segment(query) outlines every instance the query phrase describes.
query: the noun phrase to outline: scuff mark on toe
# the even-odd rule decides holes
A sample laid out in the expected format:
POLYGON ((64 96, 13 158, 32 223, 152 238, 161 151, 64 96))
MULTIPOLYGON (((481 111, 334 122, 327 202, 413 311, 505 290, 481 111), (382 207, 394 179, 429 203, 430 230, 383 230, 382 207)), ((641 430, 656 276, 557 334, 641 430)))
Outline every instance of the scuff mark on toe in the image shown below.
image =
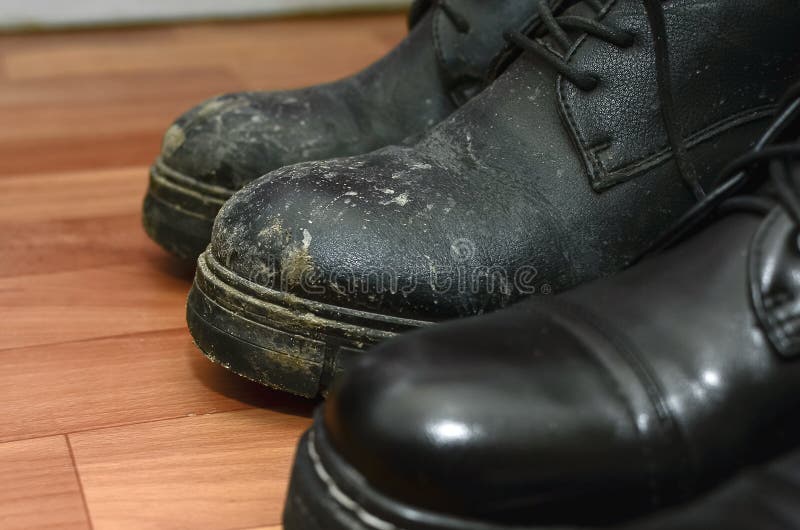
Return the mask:
POLYGON ((181 126, 177 124, 173 124, 166 132, 162 144, 162 156, 169 157, 173 155, 184 143, 186 139, 185 132, 181 126))

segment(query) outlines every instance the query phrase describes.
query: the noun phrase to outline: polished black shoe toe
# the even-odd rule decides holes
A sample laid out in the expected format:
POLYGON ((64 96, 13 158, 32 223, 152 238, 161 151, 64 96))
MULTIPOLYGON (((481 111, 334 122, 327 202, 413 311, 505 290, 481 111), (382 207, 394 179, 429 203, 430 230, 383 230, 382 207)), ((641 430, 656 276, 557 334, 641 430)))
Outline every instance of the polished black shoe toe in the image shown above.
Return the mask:
POLYGON ((609 495, 630 500, 631 505, 647 504, 652 492, 643 487, 651 461, 639 443, 639 436, 627 398, 618 388, 619 382, 603 367, 603 361, 581 337, 556 318, 528 307, 485 317, 477 326, 470 320, 448 326, 447 333, 417 333, 377 348, 366 362, 357 365, 326 404, 324 428, 331 445, 374 488, 398 502, 441 513, 455 513, 463 517, 508 522, 547 521, 550 515, 562 513, 577 501, 582 507, 575 517, 605 518, 605 506, 614 512, 619 508, 603 493, 586 498, 584 491, 604 491, 604 485, 613 475, 615 484, 609 495))

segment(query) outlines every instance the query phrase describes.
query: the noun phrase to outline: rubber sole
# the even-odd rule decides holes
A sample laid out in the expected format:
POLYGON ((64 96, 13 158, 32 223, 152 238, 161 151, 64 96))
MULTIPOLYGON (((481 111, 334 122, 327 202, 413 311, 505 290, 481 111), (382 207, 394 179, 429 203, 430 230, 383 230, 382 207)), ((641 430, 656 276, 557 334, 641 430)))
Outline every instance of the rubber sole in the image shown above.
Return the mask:
POLYGON ((364 478, 339 457, 327 441, 321 420, 317 419, 313 428, 302 437, 296 454, 283 516, 284 530, 508 530, 519 527, 498 526, 423 510, 393 500, 373 490, 364 478))
POLYGON ((246 378, 272 388, 311 398, 326 394, 335 381, 371 346, 404 331, 428 325, 428 322, 397 318, 320 303, 261 286, 237 275, 216 261, 209 251, 199 257, 194 282, 187 302, 187 322, 196 344, 209 359, 246 378))
POLYGON ((194 260, 205 250, 209 243, 214 220, 220 208, 234 192, 217 186, 210 186, 167 167, 160 159, 151 167, 149 185, 143 207, 143 224, 146 232, 154 241, 170 252, 183 259, 194 260))

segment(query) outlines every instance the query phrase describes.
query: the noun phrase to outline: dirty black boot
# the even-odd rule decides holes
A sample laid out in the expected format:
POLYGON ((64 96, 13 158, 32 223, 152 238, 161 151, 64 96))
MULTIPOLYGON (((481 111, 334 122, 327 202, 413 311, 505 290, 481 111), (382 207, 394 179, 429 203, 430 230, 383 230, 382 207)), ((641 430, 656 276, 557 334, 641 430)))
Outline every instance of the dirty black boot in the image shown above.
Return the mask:
POLYGON ((161 155, 151 169, 150 185, 144 204, 144 225, 149 235, 162 246, 181 257, 194 259, 206 248, 217 211, 233 192, 252 180, 282 166, 298 162, 365 153, 425 131, 477 93, 484 84, 494 58, 506 47, 503 32, 531 26, 539 0, 416 0, 410 15, 411 32, 407 39, 382 60, 358 74, 338 82, 293 91, 240 93, 222 96, 194 108, 178 120, 165 134, 161 155))
MULTIPOLYGON (((417 530, 530 528, 536 525, 589 525, 614 523, 692 498, 732 476, 743 467, 764 461, 800 444, 800 249, 798 243, 800 212, 800 143, 755 150, 734 165, 736 174, 724 189, 740 188, 745 174, 755 182, 770 176, 775 198, 741 196, 723 204, 717 220, 686 240, 612 278, 603 279, 552 297, 531 298, 509 309, 418 331, 377 347, 345 376, 300 448, 287 509, 286 530, 412 528, 417 530)), ((707 211, 725 195, 705 198, 699 211, 707 211)), ((785 115, 799 115, 800 100, 785 115)))
POLYGON ((188 322, 196 341, 207 356, 256 381, 310 397, 323 391, 368 345, 427 323, 489 312, 532 294, 556 292, 624 268, 657 236, 707 193, 722 166, 754 143, 770 122, 781 94, 800 77, 800 4, 795 0, 711 0, 610 0, 581 2, 559 17, 541 4, 541 22, 531 37, 520 34, 507 35, 521 53, 491 86, 411 146, 385 148, 368 155, 295 165, 273 172, 237 193, 220 212, 209 250, 202 255, 188 306, 188 322))

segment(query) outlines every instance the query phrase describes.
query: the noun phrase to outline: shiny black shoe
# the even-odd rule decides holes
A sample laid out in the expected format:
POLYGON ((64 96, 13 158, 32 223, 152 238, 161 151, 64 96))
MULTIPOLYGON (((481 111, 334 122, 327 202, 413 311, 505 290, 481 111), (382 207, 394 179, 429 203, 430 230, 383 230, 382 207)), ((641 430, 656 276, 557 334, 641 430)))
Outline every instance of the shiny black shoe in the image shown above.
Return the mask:
POLYGON ((410 15, 411 34, 392 53, 360 73, 337 82, 294 91, 237 93, 215 98, 193 109, 178 120, 165 134, 161 155, 151 169, 150 185, 144 204, 144 226, 152 239, 180 257, 195 259, 208 245, 213 221, 220 207, 234 192, 252 180, 283 166, 297 162, 364 153, 424 132, 477 93, 484 84, 494 58, 506 48, 503 32, 531 26, 539 0, 416 0, 410 15))
MULTIPOLYGON (((708 530, 713 529, 736 530, 797 530, 800 526, 800 448, 765 465, 754 466, 705 495, 686 503, 656 512, 620 524, 588 527, 558 526, 558 530, 708 530)), ((331 500, 329 490, 315 490, 325 502, 308 501, 301 492, 301 485, 308 481, 319 482, 309 451, 309 442, 307 437, 301 441, 285 518, 284 530, 326 530, 355 529, 386 530, 392 528, 369 519, 365 512, 360 515, 367 520, 353 525, 346 518, 333 516, 318 508, 331 500)), ((532 530, 553 530, 553 526, 517 527, 532 530)), ((497 528, 490 525, 476 526, 482 530, 497 528)), ((346 499, 339 490, 340 499, 346 499)), ((425 526, 408 526, 417 529, 425 526)), ((351 500, 351 506, 357 501, 351 500)))
POLYGON ((188 307, 188 323, 196 342, 208 357, 257 382, 306 396, 323 392, 371 344, 426 323, 494 311, 528 295, 559 291, 624 268, 665 229, 703 197, 724 164, 751 146, 769 123, 781 94, 800 76, 800 4, 795 0, 715 0, 711 1, 585 0, 556 18, 544 5, 536 40, 520 34, 507 35, 523 52, 490 87, 411 147, 389 147, 367 155, 290 166, 267 175, 236 194, 219 213, 210 249, 202 255, 188 307))
POLYGON ((628 523, 615 530, 706 530, 713 529, 736 530, 795 530, 800 528, 800 447, 791 453, 765 465, 755 466, 711 493, 692 502, 653 514, 645 518, 628 523))
MULTIPOLYGON (((767 147, 763 144, 731 167, 736 176, 726 182, 671 234, 683 234, 731 192, 771 177, 759 197, 738 196, 715 209, 720 218, 684 241, 622 273, 552 297, 531 298, 507 310, 418 331, 379 346, 352 369, 328 401, 300 449, 287 508, 286 529, 503 529, 526 525, 610 524, 693 498, 748 466, 800 445, 800 167, 800 143, 767 147)), ((793 116, 800 115, 800 98, 793 101, 769 135, 778 134, 793 116)))

